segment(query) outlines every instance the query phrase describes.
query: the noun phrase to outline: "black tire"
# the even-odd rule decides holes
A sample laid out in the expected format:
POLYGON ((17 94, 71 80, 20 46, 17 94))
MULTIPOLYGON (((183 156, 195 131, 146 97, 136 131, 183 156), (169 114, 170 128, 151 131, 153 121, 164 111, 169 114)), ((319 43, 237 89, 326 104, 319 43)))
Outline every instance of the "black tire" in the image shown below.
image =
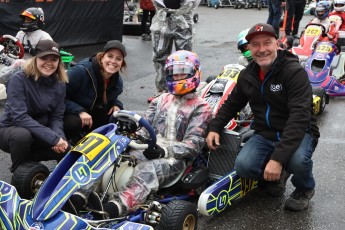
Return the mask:
POLYGON ((315 10, 316 9, 312 8, 310 10, 310 15, 314 15, 315 14, 315 10))
POLYGON ((218 9, 219 6, 220 5, 216 4, 214 5, 215 9, 218 9))
POLYGON ((36 162, 25 162, 16 169, 12 176, 11 183, 17 190, 17 191, 21 198, 28 199, 32 199, 35 195, 45 179, 49 176, 49 172, 48 168, 44 165, 40 163, 36 162))
POLYGON ((199 15, 197 13, 193 15, 193 19, 194 23, 197 23, 199 19, 199 15))
POLYGON ((313 94, 319 97, 320 97, 320 109, 319 114, 321 114, 325 109, 326 105, 328 102, 327 95, 324 89, 322 88, 313 88, 313 94))
POLYGON ((195 205, 189 202, 182 200, 174 200, 167 204, 162 210, 162 214, 159 222, 158 229, 161 230, 193 230, 197 229, 197 225, 198 215, 197 210, 195 205))

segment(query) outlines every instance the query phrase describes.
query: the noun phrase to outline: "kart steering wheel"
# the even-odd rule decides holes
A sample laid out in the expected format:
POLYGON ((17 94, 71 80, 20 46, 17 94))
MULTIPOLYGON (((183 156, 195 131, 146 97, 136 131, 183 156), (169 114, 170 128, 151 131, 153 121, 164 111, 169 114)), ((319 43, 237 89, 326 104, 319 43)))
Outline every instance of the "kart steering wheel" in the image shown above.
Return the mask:
POLYGON ((133 128, 133 123, 137 124, 139 128, 144 127, 149 134, 149 139, 144 138, 146 142, 145 144, 141 143, 136 142, 138 141, 132 140, 129 144, 129 146, 134 148, 135 149, 145 150, 145 149, 149 148, 153 148, 156 144, 156 139, 157 141, 156 135, 152 127, 148 122, 148 121, 139 115, 133 112, 125 110, 121 110, 113 113, 113 117, 117 119, 119 123, 123 122, 123 123, 127 122, 126 128, 133 128))
POLYGON ((4 35, 0 37, 0 44, 4 46, 4 53, 11 58, 15 59, 19 59, 23 58, 24 54, 24 50, 23 46, 20 41, 16 38, 10 35, 4 35))

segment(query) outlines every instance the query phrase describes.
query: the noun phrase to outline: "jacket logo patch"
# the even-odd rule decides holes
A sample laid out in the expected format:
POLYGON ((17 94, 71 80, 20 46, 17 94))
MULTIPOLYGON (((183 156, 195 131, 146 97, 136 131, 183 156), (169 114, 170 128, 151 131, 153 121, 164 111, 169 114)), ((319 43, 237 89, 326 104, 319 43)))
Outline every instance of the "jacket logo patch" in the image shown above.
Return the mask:
POLYGON ((271 91, 274 92, 282 91, 282 84, 273 85, 273 83, 270 87, 271 91))

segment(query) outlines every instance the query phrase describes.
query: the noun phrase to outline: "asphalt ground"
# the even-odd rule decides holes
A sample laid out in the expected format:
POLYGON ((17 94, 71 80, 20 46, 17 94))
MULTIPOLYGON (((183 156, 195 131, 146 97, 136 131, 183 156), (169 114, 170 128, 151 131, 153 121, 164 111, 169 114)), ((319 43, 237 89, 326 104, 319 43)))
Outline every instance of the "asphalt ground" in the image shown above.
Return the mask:
MULTIPOLYGON (((278 198, 268 197, 258 189, 247 195, 237 203, 229 207, 217 216, 211 217, 199 216, 198 229, 237 230, 251 229, 256 230, 340 230, 345 229, 345 180, 343 174, 345 170, 345 146, 344 142, 345 136, 344 125, 345 121, 343 109, 345 105, 345 98, 332 98, 323 113, 318 116, 318 123, 321 134, 318 145, 314 153, 314 174, 316 181, 315 195, 311 200, 308 209, 300 212, 291 212, 284 209, 284 202, 294 188, 288 180, 285 195, 278 198)), ((199 15, 199 21, 196 25, 196 34, 194 42, 194 50, 199 56, 203 72, 203 79, 219 73, 225 64, 236 63, 240 54, 236 46, 236 40, 239 32, 259 22, 266 22, 268 14, 267 7, 261 10, 255 9, 235 9, 231 6, 217 9, 201 6, 196 11, 199 15)), ((124 92, 120 97, 124 104, 126 109, 134 111, 145 111, 148 105, 146 99, 156 93, 154 82, 155 72, 152 63, 152 49, 150 41, 141 41, 140 36, 123 36, 123 42, 126 47, 128 55, 126 61, 128 65, 127 74, 123 74, 124 84, 124 92)), ((74 54, 77 61, 102 49, 103 44, 81 47, 66 47, 66 50, 74 54)), ((0 152, 0 179, 10 183, 11 174, 8 169, 11 163, 8 153, 0 152)), ((309 15, 305 15, 301 21, 300 30, 313 18, 309 15)), ((47 165, 53 167, 53 163, 47 165)))

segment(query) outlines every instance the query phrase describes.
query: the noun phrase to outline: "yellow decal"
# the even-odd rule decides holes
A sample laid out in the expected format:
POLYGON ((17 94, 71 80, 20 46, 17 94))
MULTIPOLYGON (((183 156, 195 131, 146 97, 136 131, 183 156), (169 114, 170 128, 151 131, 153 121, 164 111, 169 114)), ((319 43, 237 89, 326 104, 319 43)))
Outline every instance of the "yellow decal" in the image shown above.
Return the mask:
POLYGON ((238 76, 240 72, 240 70, 238 69, 233 68, 229 69, 224 69, 224 70, 220 76, 218 77, 221 78, 229 78, 235 81, 236 83, 237 81, 238 76))
POLYGON ((317 52, 328 53, 332 51, 332 47, 329 45, 321 45, 317 46, 316 50, 317 52))
POLYGON ((102 150, 110 143, 110 141, 106 136, 96 133, 90 133, 82 139, 71 151, 75 151, 80 153, 84 155, 88 158, 89 161, 92 161, 100 152, 102 150))
POLYGON ((306 29, 305 34, 307 36, 316 36, 321 34, 321 28, 316 26, 310 26, 306 29))

